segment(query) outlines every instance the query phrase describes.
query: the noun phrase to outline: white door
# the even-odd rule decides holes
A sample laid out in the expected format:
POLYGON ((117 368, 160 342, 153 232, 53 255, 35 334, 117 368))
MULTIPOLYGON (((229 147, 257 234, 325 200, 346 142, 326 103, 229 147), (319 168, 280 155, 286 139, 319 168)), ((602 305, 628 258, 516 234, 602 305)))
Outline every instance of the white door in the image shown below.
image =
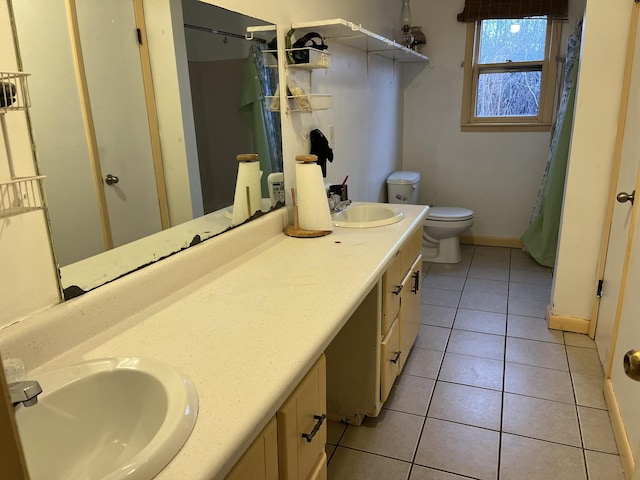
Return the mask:
MULTIPOLYGON (((621 286, 620 282, 623 269, 625 253, 629 236, 629 230, 633 208, 630 200, 624 203, 615 203, 603 279, 604 279, 601 299, 598 314, 595 339, 602 364, 606 370, 615 322, 616 311, 621 286)), ((620 168, 616 191, 620 193, 624 192, 631 194, 636 188, 637 179, 640 161, 640 145, 638 131, 640 116, 640 36, 637 36, 633 59, 633 68, 631 78, 631 87, 629 96, 620 168)), ((635 5, 633 18, 637 20, 638 5, 635 5)))
POLYGON ((81 45, 95 129, 114 248, 161 230, 161 223, 143 81, 136 31, 133 0, 79 0, 76 4, 81 45), (106 182, 107 175, 117 177, 117 181, 106 182))
MULTIPOLYGON (((632 380, 624 373, 623 362, 625 353, 631 350, 640 348, 640 296, 638 290, 640 283, 640 226, 636 220, 634 227, 634 237, 631 248, 626 283, 623 278, 624 295, 612 363, 610 376, 613 389, 622 418, 630 448, 634 451, 640 448, 640 417, 638 410, 640 395, 640 382, 632 380)), ((636 457, 636 462, 640 462, 640 458, 636 457)))
MULTIPOLYGON (((608 252, 621 258, 621 276, 617 284, 620 291, 619 300, 612 298, 608 301, 614 304, 609 307, 613 312, 613 318, 618 315, 617 321, 612 321, 607 334, 614 340, 609 376, 625 429, 629 446, 636 456, 636 462, 640 462, 638 448, 640 448, 640 415, 638 415, 638 400, 640 396, 640 382, 632 380, 625 374, 623 361, 625 353, 633 349, 640 348, 640 220, 637 214, 637 205, 632 209, 630 202, 616 205, 619 232, 612 231, 612 236, 620 235, 620 239, 612 238, 612 244, 618 242, 620 251, 614 253, 610 244, 608 252), (627 260, 624 265, 625 255, 627 260)), ((636 37, 634 59, 622 156, 622 168, 618 184, 620 188, 629 193, 638 189, 638 163, 640 159, 640 137, 638 133, 640 117, 640 39, 636 37)), ((599 350, 604 338, 599 336, 601 311, 596 334, 596 340, 600 339, 599 350)), ((639 5, 634 6, 634 17, 637 23, 639 5)), ((633 478, 640 478, 637 467, 633 478)))

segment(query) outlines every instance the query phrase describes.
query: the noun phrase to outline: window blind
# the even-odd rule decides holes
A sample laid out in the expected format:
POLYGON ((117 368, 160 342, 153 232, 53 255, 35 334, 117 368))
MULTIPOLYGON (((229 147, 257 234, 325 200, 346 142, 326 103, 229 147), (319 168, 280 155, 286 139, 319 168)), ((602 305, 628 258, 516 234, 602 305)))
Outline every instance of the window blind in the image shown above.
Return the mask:
POLYGON ((463 22, 474 22, 479 20, 492 19, 499 19, 522 18, 536 16, 546 16, 550 19, 559 20, 564 20, 568 19, 568 0, 465 0, 464 10, 457 17, 458 21, 463 22))

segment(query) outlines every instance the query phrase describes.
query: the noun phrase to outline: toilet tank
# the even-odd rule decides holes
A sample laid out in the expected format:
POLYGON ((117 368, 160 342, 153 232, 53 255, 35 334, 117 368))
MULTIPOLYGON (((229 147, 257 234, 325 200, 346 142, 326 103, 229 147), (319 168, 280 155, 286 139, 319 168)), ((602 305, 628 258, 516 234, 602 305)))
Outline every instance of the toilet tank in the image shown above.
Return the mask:
POLYGON ((388 203, 395 203, 418 204, 418 194, 420 175, 418 172, 404 171, 398 171, 393 173, 388 177, 387 181, 388 203))

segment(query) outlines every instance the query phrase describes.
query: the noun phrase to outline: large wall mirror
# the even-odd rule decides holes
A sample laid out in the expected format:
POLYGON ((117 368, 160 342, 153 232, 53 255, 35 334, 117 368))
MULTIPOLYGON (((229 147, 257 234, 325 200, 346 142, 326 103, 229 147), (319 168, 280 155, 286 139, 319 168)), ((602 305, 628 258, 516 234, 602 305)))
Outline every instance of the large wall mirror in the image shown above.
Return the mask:
POLYGON ((31 109, 29 114, 40 172, 46 176, 44 183, 54 247, 67 299, 234 227, 232 208, 238 168, 236 154, 257 153, 259 157, 261 193, 260 214, 283 205, 277 190, 283 186, 280 114, 264 108, 264 95, 275 95, 278 73, 276 56, 265 51, 277 32, 267 22, 194 0, 8 0, 14 20, 19 59, 30 78, 31 109))

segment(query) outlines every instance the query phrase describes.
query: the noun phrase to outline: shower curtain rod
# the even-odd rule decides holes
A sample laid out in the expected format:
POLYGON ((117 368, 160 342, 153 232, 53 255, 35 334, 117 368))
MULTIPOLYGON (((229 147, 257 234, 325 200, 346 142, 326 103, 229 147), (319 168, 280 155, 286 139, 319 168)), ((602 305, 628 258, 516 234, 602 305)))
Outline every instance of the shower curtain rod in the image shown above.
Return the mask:
POLYGON ((256 41, 260 43, 266 43, 265 39, 255 38, 249 38, 245 35, 229 32, 214 29, 185 23, 184 27, 209 33, 228 37, 237 38, 247 40, 252 40, 256 41))

